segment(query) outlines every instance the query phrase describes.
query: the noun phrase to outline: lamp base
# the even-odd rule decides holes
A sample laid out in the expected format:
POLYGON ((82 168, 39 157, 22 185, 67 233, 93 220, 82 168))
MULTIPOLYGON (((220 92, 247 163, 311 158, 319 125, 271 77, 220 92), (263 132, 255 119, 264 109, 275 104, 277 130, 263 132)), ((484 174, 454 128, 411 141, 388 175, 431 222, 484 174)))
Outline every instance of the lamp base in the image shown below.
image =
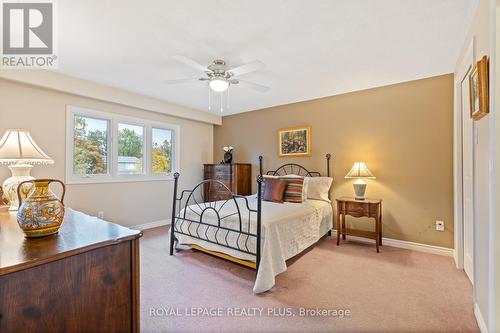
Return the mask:
POLYGON ((361 179, 359 179, 353 184, 355 195, 355 199, 358 200, 365 200, 365 193, 367 184, 361 179))
MULTIPOLYGON (((12 176, 5 180, 2 186, 3 191, 6 198, 9 202, 9 211, 17 211, 19 207, 19 203, 17 193, 17 189, 19 184, 24 181, 29 180, 35 179, 34 177, 30 176, 30 172, 33 166, 26 164, 16 164, 8 166, 11 171, 12 176)), ((32 190, 33 184, 24 184, 21 193, 24 197, 32 190)))

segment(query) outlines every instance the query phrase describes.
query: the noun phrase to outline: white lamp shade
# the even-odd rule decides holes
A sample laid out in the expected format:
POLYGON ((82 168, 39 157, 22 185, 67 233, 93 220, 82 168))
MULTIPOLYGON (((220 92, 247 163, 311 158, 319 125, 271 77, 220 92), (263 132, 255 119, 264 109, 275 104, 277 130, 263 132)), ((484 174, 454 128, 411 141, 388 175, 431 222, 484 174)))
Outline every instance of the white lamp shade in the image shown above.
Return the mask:
POLYGON ((353 166, 346 176, 344 177, 347 178, 369 178, 374 179, 376 178, 368 169, 365 163, 361 162, 355 162, 353 166))
POLYGON ((14 164, 18 163, 29 164, 53 164, 54 162, 47 154, 42 151, 34 141, 28 131, 15 129, 8 129, 0 140, 0 164, 14 164))
POLYGON ((228 89, 229 85, 229 83, 228 81, 223 79, 216 78, 211 80, 210 79, 209 85, 211 89, 217 92, 222 92, 228 89))

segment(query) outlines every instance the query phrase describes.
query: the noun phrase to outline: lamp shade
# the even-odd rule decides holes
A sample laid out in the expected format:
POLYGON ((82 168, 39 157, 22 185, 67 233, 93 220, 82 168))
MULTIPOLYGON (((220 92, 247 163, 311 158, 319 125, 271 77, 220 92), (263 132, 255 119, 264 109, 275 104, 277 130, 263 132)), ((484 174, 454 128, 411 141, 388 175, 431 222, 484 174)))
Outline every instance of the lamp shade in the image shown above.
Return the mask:
POLYGON ((229 85, 229 82, 225 79, 215 78, 210 80, 209 85, 211 89, 217 92, 223 92, 228 89, 229 85))
POLYGON ((346 176, 344 177, 347 178, 369 178, 374 179, 376 178, 368 169, 365 163, 363 162, 355 162, 353 166, 346 176))
POLYGON ((34 141, 28 131, 17 129, 8 129, 0 140, 0 164, 14 164, 18 163, 27 164, 53 164, 54 162, 47 154, 42 151, 34 141))

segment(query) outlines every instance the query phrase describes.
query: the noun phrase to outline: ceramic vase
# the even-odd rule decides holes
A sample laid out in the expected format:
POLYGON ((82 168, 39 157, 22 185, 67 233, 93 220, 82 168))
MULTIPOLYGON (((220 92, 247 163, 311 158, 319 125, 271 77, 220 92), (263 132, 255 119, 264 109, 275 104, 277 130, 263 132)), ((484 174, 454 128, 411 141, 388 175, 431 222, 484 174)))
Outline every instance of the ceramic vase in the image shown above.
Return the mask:
POLYGON ((233 163, 232 162, 232 157, 233 157, 232 153, 228 152, 224 153, 224 163, 229 164, 233 163))
POLYGON ((51 235, 57 233, 63 221, 64 215, 64 206, 63 202, 65 193, 65 186, 62 181, 53 179, 34 179, 20 183, 18 189, 18 199, 20 203, 19 210, 17 216, 17 222, 28 238, 41 237, 51 235), (64 191, 60 201, 49 188, 50 182, 57 182, 61 184, 64 191), (23 202, 22 202, 20 190, 24 184, 32 183, 35 186, 33 190, 23 202))

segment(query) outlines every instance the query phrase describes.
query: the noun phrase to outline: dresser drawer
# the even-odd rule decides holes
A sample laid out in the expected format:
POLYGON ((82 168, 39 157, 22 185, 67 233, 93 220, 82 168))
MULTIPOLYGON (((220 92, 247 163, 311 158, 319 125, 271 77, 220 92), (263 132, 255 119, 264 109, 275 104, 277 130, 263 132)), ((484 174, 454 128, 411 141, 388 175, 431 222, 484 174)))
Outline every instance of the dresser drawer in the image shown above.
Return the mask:
POLYGON ((231 190, 231 184, 229 183, 223 182, 219 183, 215 182, 210 182, 209 185, 207 183, 206 188, 208 190, 210 189, 211 192, 222 191, 229 191, 227 190, 228 188, 230 192, 231 190), (210 188, 207 187, 210 186, 210 188), (227 188, 227 189, 225 188, 226 186, 227 188))
POLYGON ((205 178, 208 179, 214 179, 217 177, 223 177, 230 178, 234 175, 233 174, 232 172, 209 170, 205 170, 204 175, 205 178))
POLYGON ((215 182, 209 182, 204 185, 204 200, 207 201, 213 201, 227 199, 232 197, 232 192, 230 184, 223 184, 215 182), (225 185, 226 187, 223 186, 225 185))
POLYGON ((230 183, 232 180, 232 178, 230 174, 217 174, 213 175, 211 179, 213 179, 222 182, 226 182, 230 183))
POLYGON ((232 166, 229 164, 221 164, 213 166, 213 171, 217 174, 227 174, 231 173, 232 166))
POLYGON ((207 172, 206 171, 203 175, 203 179, 214 179, 223 182, 230 182, 232 178, 231 175, 232 174, 228 174, 222 173, 223 174, 218 174, 207 172))
POLYGON ((205 197, 205 201, 214 201, 231 199, 233 197, 231 193, 227 191, 211 191, 210 194, 206 193, 205 197))

